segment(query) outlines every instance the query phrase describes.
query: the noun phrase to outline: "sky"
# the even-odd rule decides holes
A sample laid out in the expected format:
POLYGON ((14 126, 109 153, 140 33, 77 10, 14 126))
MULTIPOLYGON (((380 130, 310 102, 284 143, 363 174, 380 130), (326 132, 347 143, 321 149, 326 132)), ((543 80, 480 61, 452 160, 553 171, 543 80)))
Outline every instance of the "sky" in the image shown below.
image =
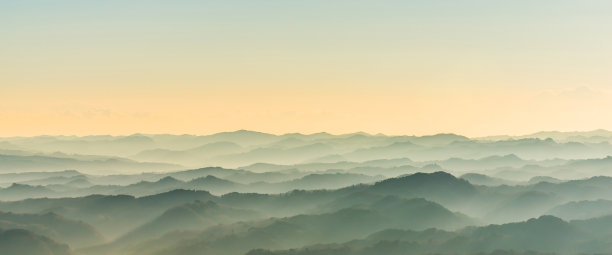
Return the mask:
POLYGON ((504 134, 516 135, 545 130, 575 131, 612 128, 612 1, 596 0, 461 0, 219 0, 129 0, 32 0, 0 1, 0 136, 69 135, 154 133, 203 134, 244 129, 280 134, 293 132, 312 133, 318 132, 347 133, 360 131, 393 135, 421 135, 450 132, 474 137, 504 134))

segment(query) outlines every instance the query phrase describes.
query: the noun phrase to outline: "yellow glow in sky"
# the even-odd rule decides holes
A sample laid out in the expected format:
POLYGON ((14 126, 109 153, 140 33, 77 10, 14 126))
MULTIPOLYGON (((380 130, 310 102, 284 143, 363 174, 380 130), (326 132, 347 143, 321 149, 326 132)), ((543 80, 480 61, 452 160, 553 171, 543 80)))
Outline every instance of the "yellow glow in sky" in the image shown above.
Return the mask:
POLYGON ((152 133, 201 134, 244 129, 275 133, 301 132, 306 133, 321 132, 344 133, 360 131, 374 133, 418 135, 449 132, 472 136, 503 134, 521 134, 544 130, 571 130, 612 129, 612 119, 606 117, 612 109, 612 3, 608 1, 415 1, 164 1, 130 2, 113 0, 102 3, 71 0, 58 2, 26 0, 0 2, 0 136, 55 134, 71 135, 152 133))

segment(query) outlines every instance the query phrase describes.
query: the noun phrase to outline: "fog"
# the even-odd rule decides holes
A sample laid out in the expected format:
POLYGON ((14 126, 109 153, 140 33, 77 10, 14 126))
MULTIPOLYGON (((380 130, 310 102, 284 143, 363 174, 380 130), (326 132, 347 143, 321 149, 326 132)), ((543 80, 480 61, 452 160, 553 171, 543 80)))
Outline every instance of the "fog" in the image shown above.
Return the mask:
POLYGON ((81 137, 53 136, 0 138, 0 250, 7 254, 117 254, 132 255, 175 254, 253 255, 374 254, 553 254, 612 253, 612 173, 612 132, 601 130, 590 132, 544 132, 518 137, 508 136, 473 138, 452 134, 425 136, 390 136, 361 133, 338 135, 324 133, 275 135, 243 130, 206 136, 172 135, 91 136, 81 137))

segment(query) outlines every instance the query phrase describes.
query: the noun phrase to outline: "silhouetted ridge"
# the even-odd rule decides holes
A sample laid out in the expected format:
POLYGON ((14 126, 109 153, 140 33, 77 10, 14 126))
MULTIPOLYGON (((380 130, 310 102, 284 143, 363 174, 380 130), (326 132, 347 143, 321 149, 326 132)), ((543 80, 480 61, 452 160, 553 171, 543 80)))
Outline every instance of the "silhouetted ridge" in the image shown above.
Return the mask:
POLYGON ((474 231, 466 231, 471 234, 472 244, 467 246, 472 250, 477 248, 489 247, 492 249, 513 249, 518 247, 522 250, 534 250, 547 251, 566 252, 569 247, 577 249, 576 242, 586 238, 587 235, 574 226, 557 217, 545 215, 524 222, 504 224, 502 225, 492 225, 475 229, 474 231))
POLYGON ((170 231, 190 229, 191 230, 198 230, 218 224, 231 223, 242 220, 250 220, 262 217, 261 214, 255 211, 235 208, 219 204, 210 200, 208 201, 195 201, 176 206, 167 210, 158 217, 147 223, 137 228, 114 242, 115 245, 121 245, 127 242, 132 242, 148 238, 160 236, 165 233, 170 231))
POLYGON ((9 212, 0 212, 0 228, 23 228, 38 234, 47 236, 56 240, 68 243, 72 246, 100 244, 106 240, 98 231, 88 224, 81 221, 77 221, 65 218, 55 213, 51 212, 40 214, 17 214, 9 212))
POLYGON ((392 178, 381 181, 374 184, 373 188, 380 191, 423 191, 438 188, 442 188, 445 190, 457 192, 471 193, 475 192, 474 187, 465 180, 459 179, 452 175, 442 171, 431 173, 417 173, 396 178, 392 178))
POLYGON ((73 254, 68 246, 69 245, 61 244, 45 236, 39 235, 27 230, 21 229, 12 229, 6 230, 0 228, 0 254, 7 255, 71 255, 73 254))
POLYGON ((209 192, 202 190, 193 190, 177 189, 174 190, 154 195, 146 196, 138 198, 138 201, 146 203, 158 203, 179 202, 183 201, 185 202, 197 200, 204 201, 210 200, 215 197, 209 192))
POLYGON ((445 172, 435 172, 433 173, 420 173, 389 179, 376 183, 368 189, 374 192, 384 194, 396 195, 401 197, 412 198, 420 197, 447 205, 456 205, 477 194, 477 190, 467 180, 459 179, 452 175, 445 172))
POLYGON ((206 175, 208 176, 196 178, 190 181, 189 182, 189 183, 200 184, 234 184, 233 182, 222 179, 212 175, 206 175))
POLYGON ((174 178, 170 176, 167 176, 163 178, 158 180, 156 183, 163 184, 173 184, 182 183, 181 181, 174 178))

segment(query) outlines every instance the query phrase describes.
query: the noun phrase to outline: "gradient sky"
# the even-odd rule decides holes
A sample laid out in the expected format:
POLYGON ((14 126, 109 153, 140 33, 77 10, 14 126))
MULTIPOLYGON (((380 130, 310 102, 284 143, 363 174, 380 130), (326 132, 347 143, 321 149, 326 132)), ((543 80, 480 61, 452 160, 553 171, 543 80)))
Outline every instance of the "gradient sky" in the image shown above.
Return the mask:
POLYGON ((451 132, 472 136, 527 133, 544 130, 571 130, 612 129, 612 1, 568 0, 445 0, 400 1, 396 0, 224 0, 219 1, 89 0, 0 1, 0 136, 55 134, 67 135, 152 133, 201 134, 244 129, 275 133, 325 131, 335 133, 362 131, 373 133, 421 135, 442 132, 451 132))

